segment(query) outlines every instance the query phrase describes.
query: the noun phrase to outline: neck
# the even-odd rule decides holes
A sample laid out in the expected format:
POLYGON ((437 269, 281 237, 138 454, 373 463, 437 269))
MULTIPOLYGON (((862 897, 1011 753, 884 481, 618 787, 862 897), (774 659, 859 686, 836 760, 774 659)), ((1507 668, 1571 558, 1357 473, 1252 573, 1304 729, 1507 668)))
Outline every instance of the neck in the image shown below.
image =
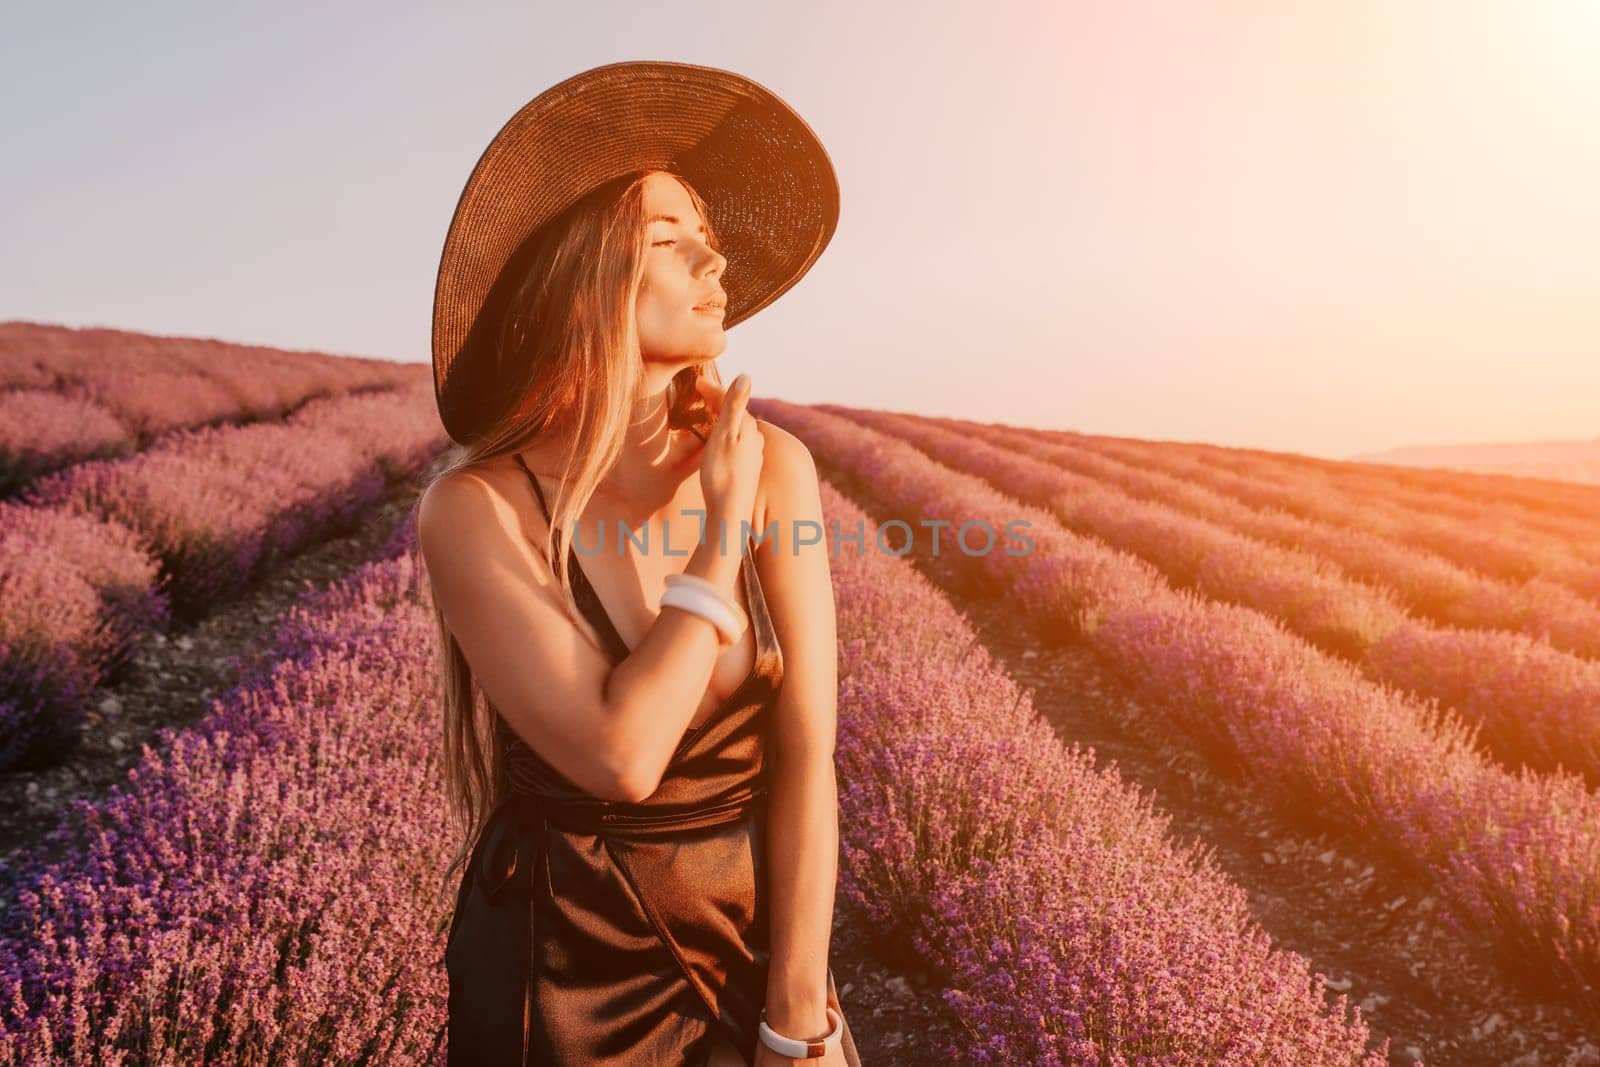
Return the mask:
POLYGON ((693 434, 668 427, 668 383, 682 366, 653 364, 647 367, 641 391, 634 401, 621 452, 614 468, 606 479, 625 495, 670 485, 673 489, 681 480, 683 467, 688 458, 698 452, 702 444, 693 434))
MULTIPOLYGON (((667 388, 670 381, 687 363, 661 363, 647 362, 640 390, 633 401, 619 457, 596 491, 598 495, 629 501, 658 503, 664 495, 670 497, 691 471, 704 444, 691 432, 669 430, 667 418, 667 388)), ((535 470, 552 477, 558 476, 555 451, 539 446, 523 452, 535 470)), ((552 434, 561 435, 568 431, 552 429, 552 434)))

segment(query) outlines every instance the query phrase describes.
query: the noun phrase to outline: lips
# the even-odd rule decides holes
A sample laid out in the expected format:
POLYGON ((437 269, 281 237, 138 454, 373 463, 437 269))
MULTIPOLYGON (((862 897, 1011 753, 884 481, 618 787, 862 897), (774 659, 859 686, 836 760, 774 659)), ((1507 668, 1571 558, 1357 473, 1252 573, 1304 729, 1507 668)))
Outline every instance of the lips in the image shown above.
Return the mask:
POLYGON ((721 310, 725 310, 726 300, 726 294, 721 294, 711 298, 706 301, 696 305, 692 310, 709 310, 714 309, 721 310))

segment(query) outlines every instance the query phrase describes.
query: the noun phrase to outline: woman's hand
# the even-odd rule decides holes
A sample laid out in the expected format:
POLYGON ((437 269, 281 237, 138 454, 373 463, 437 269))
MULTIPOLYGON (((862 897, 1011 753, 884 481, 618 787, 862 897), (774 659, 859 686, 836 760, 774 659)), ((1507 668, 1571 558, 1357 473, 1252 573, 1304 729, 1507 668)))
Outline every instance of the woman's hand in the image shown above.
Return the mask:
POLYGON ((732 525, 730 543, 741 540, 744 532, 736 524, 753 521, 754 502, 763 460, 764 438, 754 419, 746 410, 750 389, 749 374, 740 374, 725 393, 704 377, 697 379, 697 386, 716 416, 716 421, 706 441, 700 465, 702 492, 706 503, 708 528, 719 521, 732 525))

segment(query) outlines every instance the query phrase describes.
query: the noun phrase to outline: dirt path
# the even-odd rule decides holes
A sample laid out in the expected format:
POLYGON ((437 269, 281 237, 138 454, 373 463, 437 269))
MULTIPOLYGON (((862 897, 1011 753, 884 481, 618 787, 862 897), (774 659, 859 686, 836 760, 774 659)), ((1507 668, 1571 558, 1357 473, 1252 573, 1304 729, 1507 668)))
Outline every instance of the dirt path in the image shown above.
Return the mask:
MULTIPOLYGON (((1094 747, 1096 767, 1114 761, 1123 779, 1153 793, 1157 810, 1171 816, 1170 831, 1180 843, 1196 838, 1210 846, 1219 865, 1247 892, 1251 914, 1281 947, 1298 952, 1362 1009, 1375 1035, 1391 1037, 1391 1064, 1410 1064, 1418 1054, 1431 1065, 1600 1065, 1600 1049, 1585 1040, 1585 1019, 1572 1006, 1539 997, 1507 978, 1481 946, 1461 945, 1431 915, 1439 900, 1425 883, 1392 877, 1377 857, 1352 840, 1333 840, 1297 827, 1286 813, 1265 806, 1238 782, 1222 778, 1165 722, 1162 714, 1139 703, 1085 645, 1045 646, 1008 605, 955 595, 952 601, 968 618, 993 656, 1030 694, 1035 707, 1063 739, 1094 747)), ((890 516, 817 457, 826 477, 858 501, 879 522, 890 516)))
MULTIPOLYGON (((397 483, 377 510, 367 513, 356 530, 303 551, 206 618, 192 625, 180 625, 146 640, 120 678, 99 692, 85 714, 80 748, 56 767, 0 773, 0 883, 19 866, 56 858, 58 847, 48 836, 71 801, 101 798, 138 763, 143 745, 158 745, 160 729, 192 725, 240 678, 232 659, 242 650, 254 648, 280 612, 292 605, 304 592, 340 578, 376 554, 414 498, 416 489, 397 483)), ((7 904, 0 898, 0 918, 7 904)))
POLYGON ((941 999, 939 983, 913 960, 904 957, 891 946, 875 945, 863 915, 840 894, 836 901, 830 961, 840 999, 864 1067, 892 1067, 950 1062, 918 1050, 940 1044, 953 1043, 959 1040, 960 1024, 941 999))

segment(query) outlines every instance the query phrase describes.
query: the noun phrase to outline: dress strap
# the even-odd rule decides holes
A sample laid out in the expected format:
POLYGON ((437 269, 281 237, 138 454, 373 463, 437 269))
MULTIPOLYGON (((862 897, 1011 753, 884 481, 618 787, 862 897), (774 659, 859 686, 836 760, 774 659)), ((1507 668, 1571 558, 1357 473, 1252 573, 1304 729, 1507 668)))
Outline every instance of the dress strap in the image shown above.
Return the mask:
MULTIPOLYGON (((575 551, 568 556, 568 573, 575 600, 583 614, 605 641, 614 664, 619 663, 630 653, 628 648, 586 575, 575 551)), ((781 656, 752 553, 748 551, 752 537, 747 536, 740 568, 751 620, 757 640, 756 661, 752 674, 760 672, 764 660, 781 656)), ((553 521, 542 487, 520 453, 514 453, 515 459, 526 473, 548 524, 553 521)), ((560 544, 560 530, 555 532, 558 552, 560 544)))
POLYGON ((514 454, 517 462, 527 474, 547 523, 551 522, 551 514, 541 487, 536 476, 527 465, 520 452, 514 454))
MULTIPOLYGON (((575 601, 584 616, 601 636, 614 666, 625 659, 630 651, 593 588, 579 562, 577 552, 568 554, 568 578, 573 591, 575 601)), ((526 473, 548 524, 553 522, 543 491, 536 476, 527 465, 520 453, 514 453, 515 459, 526 473)), ((559 553, 561 531, 555 530, 555 542, 559 553)))

